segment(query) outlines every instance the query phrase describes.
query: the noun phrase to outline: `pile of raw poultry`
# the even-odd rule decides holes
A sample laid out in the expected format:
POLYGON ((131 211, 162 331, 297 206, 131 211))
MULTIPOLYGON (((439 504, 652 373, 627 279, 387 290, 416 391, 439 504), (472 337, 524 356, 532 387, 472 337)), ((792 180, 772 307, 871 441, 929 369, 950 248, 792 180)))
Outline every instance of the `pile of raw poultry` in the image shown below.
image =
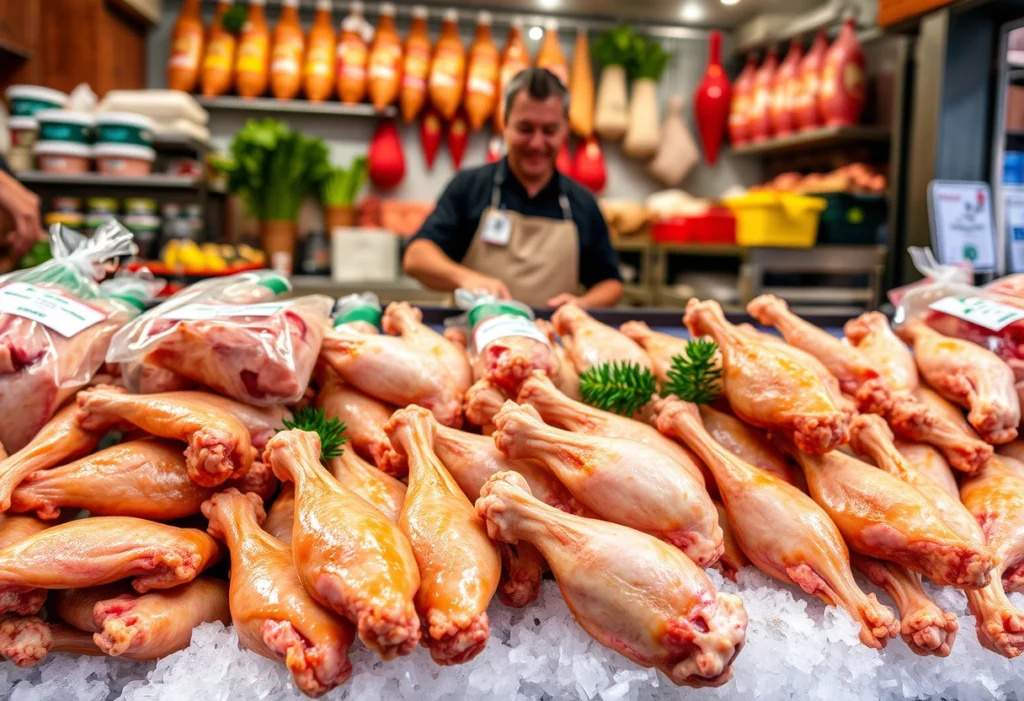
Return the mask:
MULTIPOLYGON (((850 659, 878 677, 879 666, 845 643, 856 636, 869 652, 906 645, 915 655, 945 657, 958 647, 1013 659, 1024 650, 1024 614, 1007 596, 1024 585, 1024 444, 1014 369, 988 349, 911 320, 894 333, 884 315, 870 312, 847 323, 843 341, 792 314, 782 300, 765 295, 750 303, 748 313, 779 336, 729 323, 716 302, 691 300, 683 320, 691 333, 717 342, 722 371, 722 396, 703 407, 657 396, 630 419, 579 402, 579 373, 615 360, 637 363, 665 382, 675 356, 686 356, 686 342, 631 321, 616 331, 570 303, 530 334, 488 338, 430 329, 408 303, 391 304, 382 315, 383 333, 367 321, 329 323, 330 299, 292 299, 264 316, 231 313, 184 321, 164 303, 117 330, 113 344, 145 346, 146 354, 118 365, 27 320, 0 314, 1 383, 22 392, 23 411, 8 412, 1 429, 10 455, 0 465, 0 654, 22 669, 56 663, 64 653, 138 660, 179 659, 195 692, 227 699, 233 689, 194 688, 218 655, 238 655, 237 644, 286 668, 295 689, 311 697, 339 688, 340 697, 451 697, 488 689, 493 697, 679 697, 674 686, 725 687, 719 693, 786 694, 785 673, 822 676, 833 699, 855 688, 850 659), (554 649, 570 661, 529 657, 543 648, 542 619, 564 610, 544 576, 549 570, 575 622, 597 642, 656 675, 560 627, 554 649), (488 661, 464 683, 435 684, 445 671, 414 671, 402 661, 420 645, 442 666, 488 661), (317 417, 307 406, 346 423, 346 444, 320 445, 336 426, 320 421, 320 434, 289 427, 317 417), (836 656, 821 649, 824 638, 784 639, 796 616, 828 628, 836 656), (977 629, 957 630, 969 617, 948 610, 964 598, 977 629), (798 590, 834 608, 815 615, 798 590), (68 402, 35 401, 57 386, 68 402), (521 679, 497 683, 505 662, 521 679), (67 392, 70 377, 89 377, 88 384, 67 392), (782 592, 766 608, 766 585, 782 592), (772 585, 752 567, 788 586, 772 585)), ((977 656, 953 664, 945 688, 891 675, 876 696, 927 696, 979 678, 992 697, 1007 696, 1008 660, 983 677, 977 656)), ((119 667, 114 686, 77 694, 76 698, 162 698, 156 686, 173 673, 162 663, 142 667, 153 687, 119 667)), ((14 698, 42 698, 62 680, 6 668, 0 678, 14 698)), ((244 293, 219 303, 251 303, 244 293)))

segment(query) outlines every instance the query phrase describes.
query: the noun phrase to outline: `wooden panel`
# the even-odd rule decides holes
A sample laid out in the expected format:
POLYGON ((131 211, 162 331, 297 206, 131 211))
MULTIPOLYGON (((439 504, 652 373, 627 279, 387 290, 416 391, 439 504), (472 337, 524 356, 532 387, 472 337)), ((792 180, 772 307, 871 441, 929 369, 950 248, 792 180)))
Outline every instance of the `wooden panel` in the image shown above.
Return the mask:
POLYGON ((900 22, 917 17, 931 11, 951 4, 953 0, 879 0, 878 24, 884 28, 900 22))
MULTIPOLYGON (((37 13, 33 2, 22 0, 0 0, 0 47, 12 53, 20 54, 26 58, 30 55, 34 45, 37 13)), ((2 60, 6 62, 10 58, 5 56, 2 60)))

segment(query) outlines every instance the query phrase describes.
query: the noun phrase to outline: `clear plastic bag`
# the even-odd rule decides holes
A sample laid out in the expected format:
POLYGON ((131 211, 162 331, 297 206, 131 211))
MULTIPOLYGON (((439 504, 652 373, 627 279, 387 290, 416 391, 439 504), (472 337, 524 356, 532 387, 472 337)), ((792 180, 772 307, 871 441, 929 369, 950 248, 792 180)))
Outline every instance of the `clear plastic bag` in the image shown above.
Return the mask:
POLYGON ((132 233, 115 221, 108 221, 98 228, 90 240, 57 224, 51 230, 51 248, 54 258, 36 267, 11 273, 0 278, 0 417, 0 439, 9 452, 17 451, 30 441, 51 416, 75 391, 89 383, 102 365, 111 338, 117 330, 137 315, 155 292, 137 275, 122 276, 118 284, 97 284, 115 267, 119 257, 135 254, 132 233))
POLYGON ((339 299, 335 305, 333 315, 333 326, 339 330, 348 330, 362 333, 379 334, 383 310, 378 296, 371 292, 364 292, 347 295, 339 299))
POLYGON ((106 362, 119 364, 124 382, 129 391, 147 393, 185 388, 195 383, 237 400, 254 405, 292 404, 302 399, 318 355, 333 300, 320 294, 279 301, 276 296, 292 289, 286 279, 270 271, 255 271, 202 281, 179 292, 123 328, 111 342, 106 362))

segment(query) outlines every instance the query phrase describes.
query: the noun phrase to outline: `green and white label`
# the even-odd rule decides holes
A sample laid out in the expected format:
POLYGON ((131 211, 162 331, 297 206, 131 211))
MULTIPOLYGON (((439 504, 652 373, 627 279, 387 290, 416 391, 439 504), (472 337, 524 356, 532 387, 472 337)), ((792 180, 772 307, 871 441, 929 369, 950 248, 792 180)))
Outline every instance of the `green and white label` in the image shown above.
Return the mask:
POLYGON ((502 338, 516 336, 531 338, 546 345, 550 345, 548 338, 543 334, 528 317, 517 315, 497 315, 489 318, 480 323, 474 330, 473 335, 474 343, 478 352, 494 341, 502 338))
POLYGON ((13 314, 39 323, 65 337, 70 338, 107 318, 107 313, 90 306, 54 290, 23 282, 13 282, 0 288, 0 313, 13 314))
POLYGON ((162 314, 163 318, 173 320, 207 320, 223 318, 244 317, 266 317, 274 315, 290 305, 286 302, 273 302, 243 305, 239 305, 199 302, 181 306, 162 314))
POLYGON ((929 308, 961 319, 993 331, 999 331, 1012 323, 1024 319, 1024 309, 1019 308, 978 297, 946 297, 931 304, 929 308))

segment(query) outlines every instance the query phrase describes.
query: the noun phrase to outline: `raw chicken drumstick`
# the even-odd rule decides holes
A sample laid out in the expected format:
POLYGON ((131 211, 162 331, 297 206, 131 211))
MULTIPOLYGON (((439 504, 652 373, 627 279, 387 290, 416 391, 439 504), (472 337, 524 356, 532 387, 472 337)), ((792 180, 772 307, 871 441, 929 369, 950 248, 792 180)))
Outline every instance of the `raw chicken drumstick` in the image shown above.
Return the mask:
POLYGON ((202 623, 218 621, 226 624, 230 622, 228 603, 228 583, 218 579, 200 577, 169 590, 137 595, 124 586, 117 584, 91 588, 63 590, 55 593, 52 602, 52 609, 62 620, 81 630, 93 633, 94 644, 106 654, 133 660, 159 659, 187 647, 190 643, 193 629, 202 623))
POLYGON ((686 358, 686 350, 688 343, 685 339, 654 331, 645 323, 641 321, 629 321, 622 324, 619 328, 620 332, 641 346, 649 357, 655 377, 662 383, 668 382, 668 371, 671 367, 675 356, 686 358))
POLYGON ((39 470, 48 469, 94 450, 103 436, 104 431, 88 431, 81 428, 77 420, 78 408, 72 403, 57 413, 23 449, 0 461, 0 512, 6 511, 11 506, 11 495, 20 482, 29 475, 39 470))
POLYGON ((493 418, 507 399, 509 398, 503 390, 495 386, 488 379, 481 379, 471 386, 465 397, 465 417, 472 424, 483 427, 485 436, 493 431, 493 418))
POLYGON ((406 302, 393 302, 387 306, 381 320, 382 328, 386 333, 399 336, 407 343, 436 358, 440 361, 449 377, 454 388, 460 395, 464 394, 473 381, 473 373, 466 355, 465 345, 460 346, 422 323, 422 312, 406 302))
POLYGON ((462 394, 452 384, 441 359, 393 336, 330 332, 325 335, 320 358, 336 370, 344 381, 371 396, 397 406, 416 404, 431 410, 441 423, 455 427, 462 426, 462 394))
POLYGON ((398 523, 407 490, 406 485, 368 463, 353 452, 345 450, 340 457, 329 459, 328 467, 332 475, 343 485, 377 508, 391 521, 398 523))
POLYGON ((791 437, 802 451, 822 454, 846 444, 849 438, 845 415, 837 406, 830 391, 818 376, 780 345, 767 344, 756 340, 727 322, 720 306, 716 302, 691 299, 687 306, 684 321, 694 336, 711 335, 719 346, 723 361, 723 376, 725 393, 734 412, 739 418, 761 428, 777 430, 791 437))
MULTIPOLYGON (((59 523, 59 521, 43 521, 35 517, 22 515, 0 514, 0 549, 25 539, 59 523)), ((0 595, 0 608, 17 613, 26 614, 34 613, 41 608, 47 597, 48 593, 47 589, 30 588, 19 592, 7 592, 0 595)))
POLYGON ((699 407, 701 419, 704 428, 711 437, 724 448, 753 466, 766 471, 788 483, 802 489, 803 484, 802 475, 783 458, 768 439, 761 432, 730 415, 705 405, 699 407))
POLYGON ((1016 438, 1021 418, 1020 402, 1014 385, 1015 381, 1013 370, 994 353, 971 342, 941 335, 919 320, 912 320, 899 330, 900 336, 912 344, 917 365, 924 379, 945 398, 969 410, 968 421, 987 442, 995 444, 1007 443, 1016 438))
POLYGON ((420 571, 421 585, 416 597, 417 610, 428 626, 429 638, 423 638, 434 661, 443 665, 462 664, 474 658, 486 645, 490 632, 487 608, 497 588, 501 572, 501 561, 496 547, 488 538, 486 528, 470 502, 433 451, 432 418, 426 409, 410 406, 395 413, 387 428, 393 447, 407 458, 409 466, 409 487, 399 523, 412 545, 420 571))
POLYGON ((988 548, 962 535, 944 521, 940 513, 924 495, 898 478, 839 451, 820 456, 807 455, 789 445, 785 447, 803 468, 810 495, 831 517, 851 548, 865 555, 899 563, 930 578, 936 583, 967 589, 977 589, 987 585, 994 560, 988 548))
POLYGON ((534 323, 545 335, 549 341, 552 353, 556 360, 558 368, 557 374, 552 376, 555 383, 562 392, 573 399, 580 399, 580 384, 579 375, 565 348, 558 338, 553 326, 549 321, 538 319, 534 323))
POLYGON ((702 571, 680 551, 653 537, 619 525, 571 515, 548 506, 532 497, 522 476, 507 471, 490 478, 475 506, 485 520, 490 537, 509 543, 527 541, 535 545, 547 559, 564 598, 576 621, 597 641, 641 665, 659 669, 675 684, 693 686, 720 686, 732 678, 731 664, 744 643, 747 617, 739 596, 717 592, 702 571))
POLYGON ((919 375, 913 356, 908 348, 892 330, 888 318, 880 312, 867 312, 847 322, 844 326, 844 333, 848 341, 879 371, 881 378, 892 396, 911 394, 919 387, 919 375))
POLYGON ((719 523, 723 530, 723 554, 713 567, 721 572, 728 579, 735 581, 738 571, 751 564, 749 560, 740 547, 730 524, 724 507, 720 502, 716 501, 715 505, 719 515, 719 523))
POLYGON ((890 610, 878 603, 874 595, 865 595, 855 582, 850 566, 848 551, 841 534, 824 510, 797 488, 741 459, 716 442, 703 428, 696 407, 671 398, 660 403, 657 421, 659 430, 682 440, 700 455, 714 474, 733 533, 741 549, 759 569, 784 582, 795 584, 809 594, 816 595, 829 604, 841 607, 861 626, 860 641, 868 647, 881 648, 899 630, 890 610))
POLYGON ((993 447, 982 440, 967 422, 959 408, 952 405, 932 390, 922 385, 910 396, 898 396, 894 401, 888 417, 891 427, 896 435, 904 439, 932 445, 942 452, 949 464, 960 471, 971 473, 987 463, 993 453, 993 447))
POLYGON ((185 454, 190 477, 203 487, 215 487, 230 478, 243 476, 251 465, 255 454, 248 429, 233 415, 206 399, 205 393, 192 392, 149 395, 129 395, 119 388, 97 387, 78 393, 79 420, 84 429, 109 429, 125 423, 135 426, 153 435, 182 441, 188 444, 185 454))
POLYGON ((582 373, 593 367, 614 361, 635 363, 644 368, 651 369, 652 365, 648 356, 640 346, 630 338, 611 327, 597 321, 574 303, 567 303, 558 308, 552 315, 551 320, 558 334, 564 339, 568 340, 567 351, 578 372, 582 373))
POLYGON ((264 449, 267 442, 279 430, 284 430, 284 419, 291 419, 291 412, 282 405, 257 406, 243 403, 226 397, 206 392, 168 392, 161 395, 165 398, 186 400, 194 399, 224 410, 243 424, 249 432, 253 447, 260 451, 264 449))
POLYGON ((291 544, 295 567, 306 590, 320 603, 357 624, 360 639, 385 660, 410 653, 420 640, 420 623, 414 606, 414 597, 420 585, 419 572, 411 545, 399 527, 376 508, 337 481, 320 463, 320 440, 315 433, 291 430, 277 434, 268 444, 264 457, 279 479, 295 482, 295 508, 291 544))
POLYGON ((885 591, 898 608, 901 637, 914 653, 921 656, 932 655, 939 657, 947 657, 951 651, 959 626, 956 614, 943 611, 923 590, 919 576, 900 565, 851 553, 851 564, 874 584, 885 591))
POLYGON ((941 452, 927 444, 895 440, 894 445, 906 461, 941 487, 948 494, 959 500, 959 487, 951 468, 941 452))
POLYGON ((1008 658, 1018 657, 1024 650, 1024 614, 1009 601, 1003 586, 1003 573, 1024 561, 1024 480, 1003 465, 998 455, 976 472, 966 477, 961 487, 961 497, 965 506, 977 519, 995 556, 995 563, 990 582, 986 588, 967 591, 968 606, 976 621, 978 639, 984 647, 1008 658))
POLYGON ((0 550, 0 613, 9 611, 8 596, 33 588, 56 589, 89 587, 134 576, 134 589, 141 593, 156 589, 166 589, 191 580, 219 559, 220 551, 217 542, 201 531, 185 529, 129 517, 91 517, 58 525, 19 541, 0 550))
POLYGON ((764 294, 752 300, 747 306, 747 312, 765 326, 773 326, 780 332, 788 343, 816 357, 838 380, 842 391, 856 398, 862 411, 884 414, 888 409, 890 398, 889 390, 879 375, 879 370, 857 349, 845 344, 822 329, 807 322, 791 312, 786 302, 771 294, 764 294))
POLYGON ((679 547, 699 566, 706 567, 714 563, 722 553, 722 531, 717 521, 717 512, 704 486, 673 457, 633 440, 587 436, 546 426, 532 407, 517 405, 510 400, 495 417, 496 431, 493 437, 497 447, 511 459, 539 459, 573 494, 577 500, 600 518, 643 531, 679 547))
POLYGON ((202 508, 210 520, 209 532, 225 542, 231 553, 230 616, 243 645, 264 657, 286 663, 297 689, 308 696, 317 697, 346 681, 353 670, 347 653, 355 637, 354 626, 319 605, 304 587, 294 567, 290 548, 259 527, 265 513, 259 500, 231 489, 215 494, 202 508))
POLYGON ((101 656, 105 653, 95 645, 91 634, 63 624, 49 624, 34 616, 7 616, 0 619, 0 657, 6 658, 19 667, 31 667, 46 658, 49 653, 69 653, 75 655, 101 656))
POLYGON ((295 507, 295 495, 294 484, 290 482, 284 482, 269 511, 263 525, 264 530, 271 535, 290 547, 294 521, 295 507))
POLYGON ((362 456, 372 461, 378 466, 383 466, 382 458, 391 447, 384 428, 394 410, 386 404, 368 396, 344 382, 336 372, 324 363, 318 365, 317 374, 320 385, 320 391, 316 399, 316 407, 325 411, 327 419, 336 418, 346 424, 346 434, 349 438, 349 445, 362 456))

